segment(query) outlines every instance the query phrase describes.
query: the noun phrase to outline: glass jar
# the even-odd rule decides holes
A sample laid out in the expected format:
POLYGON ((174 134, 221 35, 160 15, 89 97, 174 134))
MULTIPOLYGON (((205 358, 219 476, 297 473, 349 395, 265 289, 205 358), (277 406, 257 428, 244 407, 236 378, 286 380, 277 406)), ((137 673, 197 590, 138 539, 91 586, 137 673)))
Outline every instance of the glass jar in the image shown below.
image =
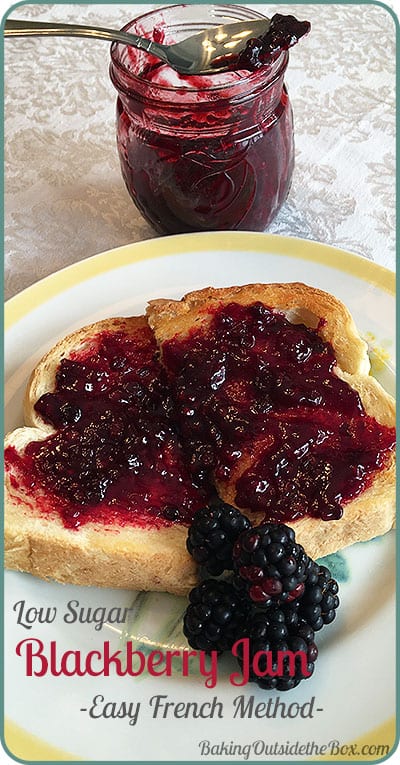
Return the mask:
MULTIPOLYGON (((288 194, 293 170, 294 152, 292 112, 284 80, 289 55, 285 50, 272 64, 252 72, 238 71, 209 76, 181 76, 146 52, 116 43, 111 48, 110 77, 118 92, 117 107, 117 142, 123 177, 130 195, 141 213, 159 232, 169 234, 205 230, 246 230, 263 231, 273 219, 288 194)), ((204 28, 249 18, 264 18, 254 10, 237 6, 186 5, 169 7, 150 12, 127 24, 124 29, 167 44, 176 42, 204 28)))

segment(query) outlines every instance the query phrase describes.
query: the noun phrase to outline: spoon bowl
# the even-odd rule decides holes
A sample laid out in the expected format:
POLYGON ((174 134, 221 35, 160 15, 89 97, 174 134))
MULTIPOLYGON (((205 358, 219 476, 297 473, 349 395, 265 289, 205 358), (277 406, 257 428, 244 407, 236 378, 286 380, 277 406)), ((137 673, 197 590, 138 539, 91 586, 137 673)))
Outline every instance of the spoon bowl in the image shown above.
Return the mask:
POLYGON ((248 40, 262 36, 267 32, 271 21, 266 17, 224 24, 204 30, 177 43, 165 45, 129 32, 113 30, 101 27, 88 26, 36 21, 7 19, 4 26, 4 37, 37 36, 75 36, 121 42, 153 55, 181 74, 190 75, 215 74, 227 71, 231 62, 245 47, 248 40))

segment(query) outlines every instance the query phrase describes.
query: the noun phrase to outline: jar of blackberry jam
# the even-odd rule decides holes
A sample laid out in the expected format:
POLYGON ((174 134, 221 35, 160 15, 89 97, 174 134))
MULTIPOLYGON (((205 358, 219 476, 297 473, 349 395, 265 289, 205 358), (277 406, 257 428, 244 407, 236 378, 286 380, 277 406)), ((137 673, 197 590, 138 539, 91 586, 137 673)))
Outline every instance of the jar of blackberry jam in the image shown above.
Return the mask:
MULTIPOLYGON (((118 92, 117 107, 117 143, 123 177, 131 198, 146 219, 161 233, 169 234, 195 231, 233 229, 263 231, 270 223, 287 197, 293 172, 294 154, 292 111, 284 81, 288 60, 288 49, 304 32, 297 36, 289 29, 285 47, 269 45, 272 53, 264 64, 252 69, 256 45, 249 56, 226 73, 198 76, 183 76, 147 53, 116 43, 111 48, 110 77, 118 92)), ((262 17, 255 11, 237 6, 186 5, 169 7, 150 12, 127 24, 124 29, 166 44, 176 42, 209 26, 262 17)), ((281 17, 302 25, 291 17, 281 17)))

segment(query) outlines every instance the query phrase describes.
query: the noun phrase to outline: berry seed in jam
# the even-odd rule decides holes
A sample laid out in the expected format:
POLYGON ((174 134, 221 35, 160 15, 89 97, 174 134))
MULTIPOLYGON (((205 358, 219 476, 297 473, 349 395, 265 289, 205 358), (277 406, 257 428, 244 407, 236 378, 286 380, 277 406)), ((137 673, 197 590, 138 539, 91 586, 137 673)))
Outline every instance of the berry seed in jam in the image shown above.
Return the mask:
POLYGON ((317 331, 300 324, 291 324, 284 315, 260 303, 247 306, 232 303, 216 310, 206 331, 193 329, 186 337, 167 340, 162 346, 163 362, 167 369, 175 400, 175 414, 180 436, 191 456, 191 467, 196 481, 204 474, 209 476, 211 463, 214 476, 223 486, 233 482, 236 506, 263 513, 269 522, 292 521, 307 515, 329 521, 341 518, 344 504, 355 497, 368 486, 375 472, 384 467, 394 444, 394 429, 383 426, 365 413, 358 393, 335 374, 336 360, 331 345, 322 340, 317 331))

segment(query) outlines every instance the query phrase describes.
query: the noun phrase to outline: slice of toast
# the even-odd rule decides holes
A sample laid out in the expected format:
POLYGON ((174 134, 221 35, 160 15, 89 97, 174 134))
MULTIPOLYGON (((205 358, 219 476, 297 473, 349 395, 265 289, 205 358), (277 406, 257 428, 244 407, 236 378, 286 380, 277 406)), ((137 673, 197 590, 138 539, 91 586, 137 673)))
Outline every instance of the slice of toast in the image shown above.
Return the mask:
MULTIPOLYGON (((125 319, 109 319, 84 328, 62 340, 38 364, 29 382, 25 402, 26 427, 18 429, 6 437, 5 514, 5 565, 10 568, 29 572, 37 576, 77 584, 166 591, 178 594, 186 594, 196 582, 196 567, 186 551, 187 526, 179 523, 141 522, 114 521, 107 512, 98 520, 104 510, 103 505, 94 506, 92 515, 76 529, 65 523, 63 508, 71 509, 69 501, 55 496, 26 469, 24 457, 35 443, 45 442, 57 433, 54 426, 35 405, 38 400, 54 390, 63 359, 83 360, 98 350, 98 338, 106 334, 135 337, 142 332, 144 346, 155 341, 143 316, 125 319)), ((206 332, 216 308, 233 301, 245 305, 259 301, 286 313, 294 322, 303 321, 310 327, 316 327, 322 338, 331 342, 338 360, 336 373, 359 392, 366 411, 383 424, 392 427, 394 423, 394 402, 368 373, 369 363, 365 344, 360 338, 348 311, 332 296, 302 285, 251 285, 243 287, 220 290, 209 289, 190 294, 181 301, 155 301, 149 308, 149 319, 161 347, 172 337, 185 337, 200 327, 206 332)), ((299 539, 312 557, 318 557, 360 540, 365 540, 385 532, 392 526, 394 517, 394 457, 390 457, 364 492, 346 504, 344 515, 339 521, 322 521, 317 518, 304 517, 294 522, 299 539)), ((235 483, 251 460, 251 453, 236 468, 230 480, 216 480, 220 495, 234 505, 236 496, 235 483)), ((151 353, 152 362, 145 351, 146 364, 157 363, 151 353)), ((202 493, 191 502, 205 503, 202 493)), ((155 485, 162 470, 153 471, 155 485)), ((176 502, 184 504, 187 498, 177 495, 176 502)))
MULTIPOLYGON (((178 402, 178 407, 191 405, 196 412, 208 412, 209 426, 214 426, 212 421, 220 401, 220 393, 229 383, 218 370, 219 379, 210 379, 207 393, 200 394, 200 399, 190 388, 192 379, 202 374, 185 340, 194 339, 205 346, 216 312, 229 305, 250 306, 258 303, 283 314, 294 324, 302 323, 315 330, 320 338, 331 346, 336 360, 334 374, 359 394, 365 413, 387 428, 394 428, 395 420, 394 401, 369 374, 370 367, 366 344, 360 337, 350 314, 343 304, 332 295, 299 283, 284 284, 257 284, 221 289, 208 288, 190 293, 180 301, 168 300, 152 301, 148 310, 148 318, 161 352, 161 358, 169 373, 171 386, 175 391, 179 382, 184 398, 178 402)), ((390 450, 385 456, 384 465, 372 473, 363 490, 343 503, 343 516, 336 520, 325 520, 307 515, 288 521, 296 531, 296 536, 311 557, 320 557, 359 541, 371 539, 388 531, 394 525, 395 509, 395 474, 394 451, 390 450)), ((251 510, 242 497, 238 503, 238 485, 262 454, 268 440, 268 455, 273 455, 269 432, 246 434, 246 426, 236 449, 237 459, 224 475, 217 463, 214 474, 219 495, 225 501, 237 506, 256 522, 269 515, 266 507, 262 513, 251 510)), ((315 407, 305 410, 304 417, 317 419, 315 407)), ((232 336, 233 352, 241 353, 240 341, 236 345, 232 336)), ((208 348, 208 353, 216 355, 218 351, 218 338, 213 349, 208 348)), ((238 392, 228 401, 237 405, 238 392)), ((242 345, 253 340, 244 338, 242 345)))
MULTIPOLYGON (((92 507, 90 518, 77 528, 66 522, 61 511, 70 509, 68 499, 55 495, 27 470, 24 457, 36 442, 45 442, 57 435, 57 430, 34 406, 39 399, 55 389, 56 377, 63 359, 83 359, 95 353, 100 337, 117 335, 129 338, 140 338, 140 352, 144 352, 144 368, 153 363, 154 341, 144 317, 109 319, 84 328, 66 337, 47 353, 34 370, 27 389, 25 401, 25 419, 28 427, 20 428, 7 435, 5 445, 5 565, 9 568, 28 572, 40 577, 76 584, 164 591, 180 594, 186 593, 196 583, 196 568, 186 549, 187 524, 169 523, 164 520, 133 517, 131 522, 126 511, 121 522, 116 511, 116 523, 107 508, 102 521, 96 521, 96 511, 101 515, 102 507, 92 507), (151 353, 146 353, 149 342, 151 353)), ((188 478, 183 477, 175 498, 178 505, 187 499, 185 488, 188 478)), ((190 480, 189 495, 196 508, 205 501, 193 488, 190 480)), ((172 443, 169 459, 174 459, 176 444, 172 443)), ((155 475, 154 483, 163 480, 155 475)))

